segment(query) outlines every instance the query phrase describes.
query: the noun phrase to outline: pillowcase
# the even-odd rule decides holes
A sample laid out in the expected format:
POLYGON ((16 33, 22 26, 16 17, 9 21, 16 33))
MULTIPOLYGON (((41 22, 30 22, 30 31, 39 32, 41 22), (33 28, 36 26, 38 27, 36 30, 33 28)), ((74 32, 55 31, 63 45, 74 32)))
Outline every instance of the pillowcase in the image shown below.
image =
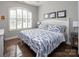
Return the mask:
POLYGON ((39 30, 40 29, 48 30, 48 25, 46 24, 40 24, 39 26, 39 30))
POLYGON ((58 32, 64 33, 66 28, 65 26, 57 25, 49 25, 48 28, 49 31, 58 32))

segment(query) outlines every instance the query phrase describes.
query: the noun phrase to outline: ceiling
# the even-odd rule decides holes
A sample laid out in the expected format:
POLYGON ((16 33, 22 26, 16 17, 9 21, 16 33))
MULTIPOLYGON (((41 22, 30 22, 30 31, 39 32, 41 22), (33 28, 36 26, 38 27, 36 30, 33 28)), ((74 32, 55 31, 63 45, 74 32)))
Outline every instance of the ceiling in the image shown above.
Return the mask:
POLYGON ((39 6, 45 3, 44 1, 24 1, 24 3, 29 4, 35 6, 39 6))

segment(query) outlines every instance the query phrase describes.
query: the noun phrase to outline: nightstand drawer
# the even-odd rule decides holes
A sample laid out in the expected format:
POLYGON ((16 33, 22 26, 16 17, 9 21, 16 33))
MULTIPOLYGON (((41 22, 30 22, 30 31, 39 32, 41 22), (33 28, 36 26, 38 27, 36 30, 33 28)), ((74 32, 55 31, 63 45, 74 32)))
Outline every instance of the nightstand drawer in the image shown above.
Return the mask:
POLYGON ((3 57, 4 49, 4 44, 3 35, 0 35, 0 57, 3 57))
POLYGON ((73 47, 77 47, 78 49, 78 33, 72 32, 71 35, 71 44, 73 47))
POLYGON ((74 37, 73 41, 73 45, 74 47, 78 47, 78 39, 77 38, 75 39, 74 37))

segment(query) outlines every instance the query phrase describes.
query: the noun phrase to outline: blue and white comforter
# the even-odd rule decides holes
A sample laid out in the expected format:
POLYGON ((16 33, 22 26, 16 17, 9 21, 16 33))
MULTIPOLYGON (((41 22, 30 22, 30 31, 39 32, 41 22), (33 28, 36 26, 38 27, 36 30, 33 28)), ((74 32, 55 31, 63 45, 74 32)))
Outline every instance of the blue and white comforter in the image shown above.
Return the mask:
POLYGON ((39 29, 31 29, 29 30, 24 30, 19 33, 19 37, 29 46, 30 46, 31 49, 35 52, 37 57, 45 57, 52 52, 55 48, 59 46, 59 44, 63 42, 64 40, 65 42, 65 39, 63 33, 56 32, 52 32, 47 30, 39 29))

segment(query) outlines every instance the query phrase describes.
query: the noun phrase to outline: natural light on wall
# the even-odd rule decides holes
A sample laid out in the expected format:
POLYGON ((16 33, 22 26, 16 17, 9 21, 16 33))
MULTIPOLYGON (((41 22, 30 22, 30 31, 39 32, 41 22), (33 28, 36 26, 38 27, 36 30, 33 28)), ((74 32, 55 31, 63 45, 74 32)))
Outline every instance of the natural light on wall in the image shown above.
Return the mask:
POLYGON ((31 28, 32 26, 32 12, 29 11, 25 9, 19 8, 13 8, 11 9, 10 10, 10 30, 15 30, 27 28, 31 28))

